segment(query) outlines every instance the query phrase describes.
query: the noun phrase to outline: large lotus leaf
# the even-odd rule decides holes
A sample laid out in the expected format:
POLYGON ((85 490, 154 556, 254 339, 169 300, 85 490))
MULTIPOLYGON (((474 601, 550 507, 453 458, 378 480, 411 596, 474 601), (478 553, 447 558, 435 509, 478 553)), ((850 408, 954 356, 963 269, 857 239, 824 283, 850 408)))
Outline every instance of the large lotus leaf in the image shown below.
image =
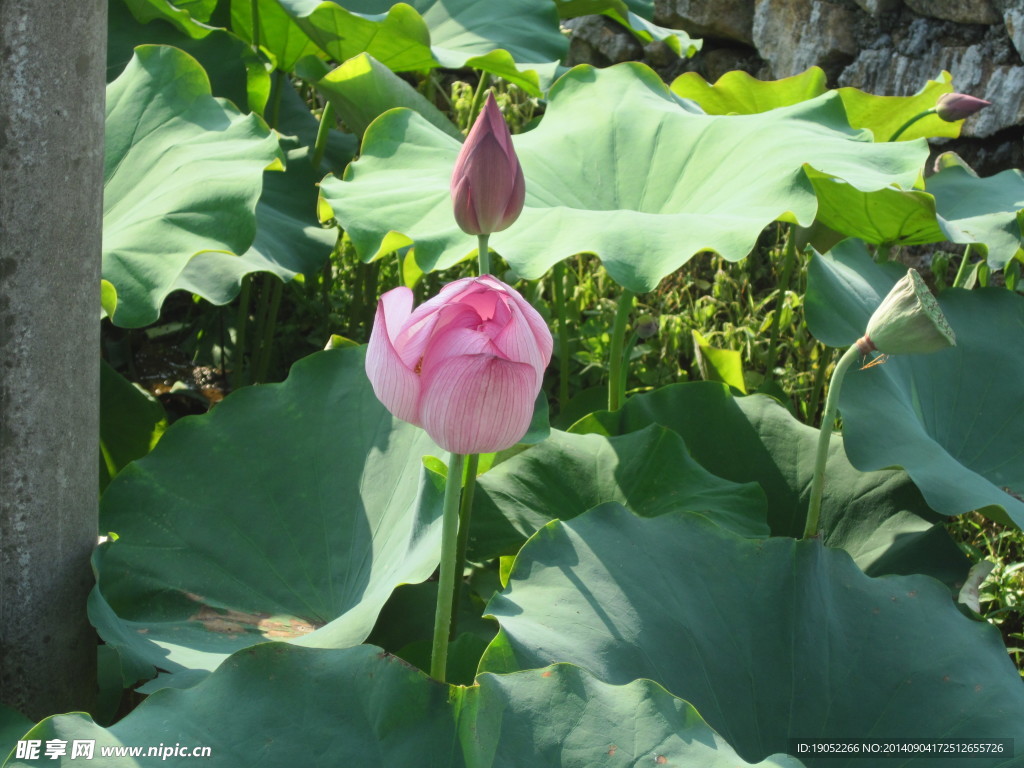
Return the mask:
MULTIPOLYGON (((256 5, 259 21, 259 45, 271 53, 274 57, 277 68, 287 72, 293 71, 298 61, 307 56, 315 55, 320 51, 318 47, 276 0, 258 0, 256 5)), ((254 4, 251 0, 231 0, 230 9, 232 30, 247 41, 252 43, 252 12, 254 4)))
MULTIPOLYGON (((728 768, 747 764, 704 722, 694 708, 648 680, 609 686, 578 667, 562 664, 505 676, 482 675, 476 685, 463 688, 440 684, 396 658, 369 645, 339 650, 307 649, 269 642, 236 654, 210 678, 191 690, 160 690, 114 726, 104 730, 84 714, 59 715, 43 721, 28 736, 43 742, 58 738, 70 745, 76 740, 95 740, 95 753, 89 764, 101 768, 136 768, 157 764, 155 760, 100 756, 104 747, 162 744, 209 748, 211 766, 267 766, 300 765, 312 768, 377 765, 425 768, 590 768, 597 765, 619 768, 647 763, 728 768)), ((780 754, 756 765, 797 768, 803 763, 780 754)), ((159 765, 180 766, 197 762, 190 754, 164 756, 159 765)), ((66 755, 52 765, 75 766, 81 762, 66 755)), ((37 765, 36 761, 11 761, 6 767, 37 765)))
MULTIPOLYGON (((858 128, 866 128, 872 131, 877 142, 889 141, 893 134, 911 118, 935 106, 942 95, 954 92, 950 72, 942 71, 936 79, 927 81, 922 89, 910 96, 890 96, 870 94, 853 87, 838 88, 851 125, 858 128)), ((958 138, 964 121, 946 122, 933 113, 913 123, 898 137, 897 141, 907 141, 918 138, 958 138)))
POLYGON ((931 194, 917 190, 905 190, 892 187, 865 192, 810 168, 808 173, 819 201, 818 220, 824 225, 846 237, 855 237, 870 243, 892 245, 910 245, 941 242, 949 238, 936 214, 936 200, 931 194))
MULTIPOLYGON (((102 547, 96 559, 98 590, 94 590, 89 615, 106 641, 119 646, 133 672, 143 663, 174 673, 213 669, 233 651, 271 637, 316 647, 346 647, 361 642, 372 628, 379 611, 396 585, 424 580, 437 566, 440 548, 440 479, 423 478, 422 456, 441 452, 421 429, 393 419, 375 397, 363 369, 363 347, 321 352, 297 362, 285 383, 238 390, 207 415, 175 422, 150 454, 119 473, 102 498, 100 525, 119 537, 102 547)), ((180 675, 189 682, 202 674, 180 675)))
POLYGON ((120 326, 137 327, 155 321, 164 298, 175 288, 175 282, 197 252, 213 250, 242 253, 252 244, 256 228, 254 210, 262 188, 263 170, 280 156, 278 141, 258 116, 239 114, 229 103, 211 97, 208 78, 199 63, 182 51, 168 46, 140 46, 123 74, 107 88, 103 253, 103 277, 115 287, 118 301, 112 320, 120 326))
POLYGON ((819 96, 827 92, 825 72, 817 67, 812 67, 804 72, 790 77, 772 81, 762 81, 741 70, 733 70, 723 75, 712 85, 696 72, 687 72, 676 78, 671 84, 671 90, 679 96, 696 101, 707 114, 725 115, 732 114, 754 114, 796 104, 819 96))
MULTIPOLYGON (((709 114, 752 114, 794 104, 817 97, 826 92, 826 78, 823 70, 815 66, 800 74, 774 81, 761 81, 742 71, 727 72, 712 85, 695 73, 685 73, 674 80, 670 88, 678 95, 695 101, 709 114)), ((940 96, 953 91, 950 73, 943 71, 936 80, 929 81, 917 94, 905 97, 879 96, 848 87, 838 89, 851 127, 871 130, 876 141, 887 141, 905 122, 936 104, 940 96)), ((899 137, 899 141, 935 137, 958 137, 963 121, 947 122, 933 114, 915 122, 899 137)))
POLYGON ((935 199, 935 205, 948 239, 960 243, 984 243, 988 250, 988 264, 995 269, 1001 269, 1024 245, 1021 211, 1024 207, 1024 174, 1014 169, 1003 171, 991 177, 981 178, 953 153, 947 153, 939 157, 940 171, 927 180, 926 189, 935 199))
POLYGON ((279 0, 280 4, 305 32, 334 59, 342 62, 365 51, 394 71, 431 69, 438 66, 455 69, 470 66, 501 77, 539 96, 541 78, 548 82, 554 74, 556 63, 567 52, 568 42, 560 32, 554 6, 545 0, 519 0, 498 5, 486 0, 414 0, 410 3, 393 3, 388 0, 346 0, 341 4, 327 0, 279 0))
POLYGON ((34 724, 27 718, 15 710, 0 703, 0 759, 6 758, 14 749, 18 740, 31 730, 34 724))
MULTIPOLYGON (((933 354, 892 356, 882 365, 847 373, 838 405, 844 421, 844 445, 851 462, 863 470, 897 466, 904 467, 933 509, 950 516, 978 508, 988 515, 1024 528, 1024 432, 1024 413, 1013 405, 1024 377, 1024 358, 1019 353, 1024 324, 1024 298, 1004 289, 946 290, 937 299, 956 335, 957 346, 933 354)), ((874 263, 863 250, 847 247, 837 254, 813 258, 808 285, 808 326, 815 336, 831 345, 847 345, 862 335, 869 317, 904 270, 874 263), (842 313, 828 310, 842 306, 842 313)))
MULTIPOLYGON (((219 0, 176 0, 172 3, 167 0, 124 0, 124 3, 142 24, 155 19, 162 19, 169 22, 189 37, 197 39, 204 37, 216 28, 207 24, 219 0)), ((111 0, 115 3, 120 0, 111 0)))
POLYGON ((382 113, 394 107, 407 107, 419 113, 435 126, 461 141, 463 135, 445 115, 410 85, 368 54, 361 54, 344 63, 316 82, 316 87, 329 99, 337 114, 354 134, 362 135, 368 125, 382 113))
POLYGON ((112 82, 121 74, 132 58, 135 47, 143 44, 172 45, 185 51, 199 62, 209 77, 213 96, 229 99, 241 110, 262 112, 270 93, 270 76, 261 60, 243 40, 223 29, 215 29, 198 38, 188 37, 161 18, 146 24, 139 23, 120 0, 109 2, 107 41, 107 83, 112 82))
POLYGON ((160 402, 151 395, 127 380, 105 361, 101 359, 100 374, 100 486, 101 492, 116 474, 131 462, 147 454, 155 445, 167 427, 166 415, 160 402))
MULTIPOLYGON (((768 396, 733 397, 724 385, 712 382, 694 382, 674 385, 628 399, 620 411, 596 413, 573 426, 572 431, 614 435, 628 433, 656 422, 681 434, 692 457, 714 475, 736 482, 758 482, 768 498, 768 520, 774 535, 802 535, 813 472, 818 431, 797 421, 785 408, 768 396)), ((953 586, 961 583, 969 564, 939 524, 940 520, 928 507, 906 473, 897 471, 859 472, 844 455, 841 437, 834 436, 830 445, 822 507, 822 527, 826 544, 846 549, 862 569, 871 574, 926 572, 953 586)))
POLYGON ((713 476, 691 458, 678 434, 655 424, 638 431, 615 437, 574 434, 554 430, 546 440, 522 452, 480 476, 474 502, 470 544, 471 556, 478 561, 515 553, 527 538, 553 519, 570 519, 603 502, 618 501, 640 515, 651 516, 671 511, 688 510, 706 512, 710 518, 744 535, 768 536, 765 495, 756 483, 738 484, 713 476))
POLYGON ((282 140, 282 146, 294 147, 287 154, 288 167, 284 173, 268 171, 256 210, 257 230, 252 246, 240 256, 214 251, 199 254, 187 263, 173 284, 172 290, 185 290, 200 295, 215 304, 226 304, 237 296, 244 276, 253 272, 271 272, 286 281, 301 273, 309 274, 319 269, 326 261, 337 240, 337 229, 320 227, 317 217, 317 178, 310 161, 311 150, 307 147, 298 146, 294 140, 282 140))
POLYGON ((658 40, 662 41, 679 56, 691 56, 701 48, 702 41, 691 37, 682 30, 661 27, 653 23, 655 9, 652 0, 555 0, 559 17, 565 19, 594 14, 602 14, 621 24, 643 43, 658 40))
MULTIPOLYGON (((995 627, 964 617, 943 585, 926 576, 867 577, 844 551, 825 547, 819 539, 748 539, 729 532, 699 515, 682 513, 642 519, 616 504, 606 504, 570 521, 553 521, 528 541, 515 560, 507 589, 490 600, 487 610, 502 626, 481 662, 481 672, 504 672, 541 667, 556 659, 579 665, 610 684, 649 678, 696 705, 702 716, 748 761, 788 749, 788 738, 979 738, 1024 739, 1024 688, 995 627)), ((866 765, 863 760, 830 757, 806 760, 810 766, 866 765)), ((1020 763, 1005 757, 971 759, 970 765, 1009 766, 1020 763)), ((932 759, 885 760, 893 765, 936 765, 932 759)))
MULTIPOLYGON (((925 143, 874 144, 867 133, 848 128, 839 98, 833 94, 794 106, 753 116, 710 116, 689 111, 649 67, 630 62, 603 70, 580 65, 551 88, 549 107, 538 128, 513 138, 526 177, 526 207, 512 228, 492 235, 491 244, 522 277, 536 278, 562 259, 579 252, 596 252, 613 278, 633 291, 646 292, 699 251, 713 249, 733 261, 746 257, 766 224, 780 218, 811 224, 817 206, 804 164, 841 178, 859 189, 878 189, 891 183, 912 184, 925 157, 925 143)), ((384 113, 365 133, 361 159, 350 165, 343 180, 325 179, 322 190, 364 260, 414 240, 417 263, 425 270, 449 267, 474 251, 477 240, 457 228, 449 199, 450 173, 461 145, 407 109, 384 113)))

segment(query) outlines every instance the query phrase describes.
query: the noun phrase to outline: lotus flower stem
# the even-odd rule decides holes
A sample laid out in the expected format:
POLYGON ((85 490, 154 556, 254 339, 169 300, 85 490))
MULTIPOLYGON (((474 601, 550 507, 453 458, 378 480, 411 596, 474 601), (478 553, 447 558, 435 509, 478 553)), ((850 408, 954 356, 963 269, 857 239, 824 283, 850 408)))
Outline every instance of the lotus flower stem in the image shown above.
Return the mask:
POLYGON ((446 676, 449 637, 452 617, 453 595, 459 531, 459 505, 461 493, 461 485, 465 456, 461 454, 451 453, 449 462, 443 506, 442 547, 430 670, 431 676, 441 682, 445 682, 446 676))
POLYGON ((251 36, 253 51, 259 55, 260 41, 259 29, 260 25, 259 10, 259 0, 251 0, 251 15, 252 29, 251 36))
POLYGON ((459 519, 458 540, 455 566, 453 572, 454 581, 453 586, 449 640, 455 640, 458 622, 458 611, 461 600, 464 574, 470 527, 472 508, 479 462, 479 454, 471 454, 467 456, 465 475, 465 482, 462 488, 461 500, 459 508, 459 519))
POLYGON ((774 370, 777 359, 779 331, 781 316, 796 260, 795 232, 790 228, 785 245, 785 252, 782 271, 779 282, 778 297, 770 328, 768 356, 766 363, 765 380, 770 381, 774 379, 774 370))
POLYGON ((833 431, 841 386, 847 371, 862 353, 855 343, 846 351, 837 364, 832 376, 830 383, 818 439, 808 512, 803 537, 808 538, 816 536, 818 531, 824 480, 830 438, 833 431))
POLYGON ((966 285, 971 266, 971 258, 973 254, 973 248, 972 244, 967 244, 964 251, 963 257, 954 280, 953 287, 962 288, 966 285))
POLYGON ((332 103, 328 101, 325 105, 322 112, 314 147, 314 154, 312 160, 313 169, 318 170, 323 159, 325 152, 329 136, 329 131, 334 122, 334 115, 332 103))
POLYGON ((565 270, 563 262, 559 262, 553 267, 552 277, 554 292, 555 311, 558 322, 559 390, 559 406, 560 410, 566 407, 569 397, 569 339, 565 298, 565 270))
POLYGON ((908 120, 895 131, 888 140, 890 142, 894 142, 908 129, 916 122, 928 116, 936 113, 936 108, 933 107, 915 115, 908 120))
POLYGON ((815 372, 811 392, 811 397, 806 416, 808 423, 812 423, 824 388, 825 376, 833 357, 833 349, 829 347, 822 347, 819 356, 818 364, 815 372))
POLYGON ((232 376, 232 389, 239 389, 247 383, 245 364, 246 331, 248 327, 250 298, 252 279, 252 275, 247 275, 242 278, 236 322, 236 336, 233 355, 231 360, 233 369, 232 376))
POLYGON ((273 283, 270 293, 269 306, 261 326, 262 334, 262 340, 258 361, 254 367, 254 381, 261 383, 265 381, 269 368, 277 317, 281 303, 284 283, 278 278, 271 276, 273 283))
POLYGON ((481 234, 477 236, 478 240, 478 270, 479 276, 490 274, 491 269, 488 240, 489 240, 489 234, 481 234))
POLYGON ((881 243, 876 246, 874 256, 874 260, 876 263, 883 264, 887 263, 891 260, 892 250, 893 249, 892 244, 881 243))
POLYGON ((628 319, 633 307, 635 295, 631 290, 624 288, 619 300, 612 332, 609 366, 609 387, 608 410, 614 412, 620 408, 624 400, 625 378, 622 373, 624 362, 624 347, 626 327, 628 319))

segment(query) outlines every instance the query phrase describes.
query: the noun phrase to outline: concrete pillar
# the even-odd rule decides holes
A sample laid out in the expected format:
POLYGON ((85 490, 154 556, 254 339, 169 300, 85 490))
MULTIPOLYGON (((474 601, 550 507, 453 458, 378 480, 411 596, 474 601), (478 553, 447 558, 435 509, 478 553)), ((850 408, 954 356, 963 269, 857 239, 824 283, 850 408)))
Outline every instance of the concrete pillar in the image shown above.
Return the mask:
POLYGON ((55 3, 44 0, 0 0, 0 529, 0 700, 35 720, 56 712, 91 708, 95 690, 96 638, 86 618, 86 602, 92 579, 88 560, 97 536, 99 360, 99 293, 102 209, 104 98, 107 0, 55 3))

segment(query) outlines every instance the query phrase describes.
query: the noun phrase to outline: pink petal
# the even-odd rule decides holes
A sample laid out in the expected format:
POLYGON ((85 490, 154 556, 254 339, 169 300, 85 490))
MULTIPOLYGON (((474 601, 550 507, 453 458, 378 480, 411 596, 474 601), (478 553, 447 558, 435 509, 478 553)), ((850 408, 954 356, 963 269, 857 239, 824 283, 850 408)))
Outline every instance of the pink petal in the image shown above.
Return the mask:
POLYGON ((421 371, 421 381, 429 378, 437 367, 449 358, 456 357, 482 355, 504 357, 486 333, 470 328, 452 326, 439 333, 434 335, 425 349, 421 371))
POLYGON ((399 287, 382 295, 378 305, 365 359, 365 369, 376 396, 395 417, 417 425, 420 378, 414 371, 405 365, 393 341, 412 310, 413 294, 408 288, 399 287))
POLYGON ((514 446, 525 434, 532 420, 534 402, 538 391, 534 386, 535 374, 529 365, 509 361, 489 355, 470 355, 449 358, 432 370, 429 376, 422 378, 423 394, 420 413, 422 425, 438 445, 452 452, 464 454, 494 452, 514 446))

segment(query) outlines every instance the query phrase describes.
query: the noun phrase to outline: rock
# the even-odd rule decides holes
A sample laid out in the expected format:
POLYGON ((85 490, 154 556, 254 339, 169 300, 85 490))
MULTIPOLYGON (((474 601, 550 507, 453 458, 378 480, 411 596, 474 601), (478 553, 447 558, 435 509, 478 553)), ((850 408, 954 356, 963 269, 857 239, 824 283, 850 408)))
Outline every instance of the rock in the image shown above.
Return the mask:
POLYGON ((655 0, 655 23, 668 27, 682 29, 695 36, 710 37, 719 39, 739 41, 748 45, 753 44, 753 24, 755 0, 717 0, 711 3, 704 0, 655 0))
POLYGON ((1003 19, 990 0, 904 0, 905 4, 914 11, 923 16, 953 21, 958 23, 991 25, 1001 23, 1003 19))
POLYGON ((898 9, 902 0, 854 0, 861 9, 870 14, 875 15, 892 12, 898 9))
POLYGON ((644 51, 641 45, 634 36, 618 24, 601 15, 588 15, 565 21, 562 25, 571 30, 570 45, 566 63, 570 66, 586 62, 595 66, 606 66, 622 62, 642 59, 644 51))
POLYGON ((821 66, 832 81, 843 68, 856 57, 859 47, 853 33, 856 11, 828 0, 756 0, 753 28, 753 40, 758 52, 771 66, 773 77, 782 78, 798 74, 813 65, 821 66))
POLYGON ((1002 16, 1008 34, 1019 55, 1024 56, 1024 0, 994 0, 994 4, 1002 16))

